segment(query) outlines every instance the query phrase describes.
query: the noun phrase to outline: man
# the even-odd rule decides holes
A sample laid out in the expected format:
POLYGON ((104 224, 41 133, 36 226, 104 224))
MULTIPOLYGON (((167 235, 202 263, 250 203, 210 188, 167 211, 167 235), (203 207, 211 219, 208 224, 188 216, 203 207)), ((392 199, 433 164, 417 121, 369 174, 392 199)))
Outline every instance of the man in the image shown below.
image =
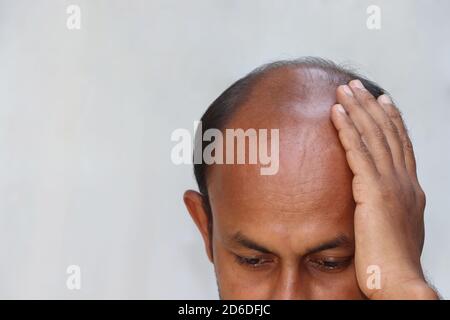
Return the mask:
POLYGON ((420 261, 424 237, 423 215, 425 206, 425 196, 418 182, 413 150, 400 114, 387 94, 373 82, 322 59, 307 58, 298 60, 277 62, 261 67, 235 83, 213 102, 201 119, 203 128, 243 128, 279 128, 279 169, 276 175, 260 175, 259 165, 243 164, 236 165, 196 164, 194 169, 200 192, 190 190, 185 193, 184 200, 190 214, 201 233, 209 259, 214 265, 221 299, 438 299, 437 295, 424 279, 420 261))

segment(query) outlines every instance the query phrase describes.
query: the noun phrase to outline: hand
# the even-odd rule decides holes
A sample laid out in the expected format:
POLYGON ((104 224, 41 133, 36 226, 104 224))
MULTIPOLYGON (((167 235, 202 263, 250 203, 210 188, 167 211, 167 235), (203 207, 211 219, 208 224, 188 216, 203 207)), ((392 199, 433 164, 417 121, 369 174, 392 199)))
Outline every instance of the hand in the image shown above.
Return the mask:
POLYGON ((348 163, 354 175, 352 186, 356 207, 354 215, 355 239, 355 265, 357 280, 361 291, 370 299, 438 299, 436 293, 427 285, 422 272, 420 260, 424 239, 424 221, 425 195, 417 180, 415 160, 412 145, 399 112, 387 95, 383 95, 376 99, 363 86, 359 80, 353 80, 348 85, 337 87, 337 104, 333 106, 331 117, 345 151, 348 163), (373 266, 380 271, 380 288, 369 288, 367 281, 370 275, 368 266, 373 266))

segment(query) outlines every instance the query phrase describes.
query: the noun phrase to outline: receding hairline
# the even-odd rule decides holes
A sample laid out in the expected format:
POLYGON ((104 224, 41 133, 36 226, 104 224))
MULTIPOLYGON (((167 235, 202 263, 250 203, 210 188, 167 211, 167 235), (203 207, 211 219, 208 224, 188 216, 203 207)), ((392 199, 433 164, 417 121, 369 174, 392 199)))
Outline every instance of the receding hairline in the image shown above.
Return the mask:
MULTIPOLYGON (((316 80, 314 84, 325 87, 332 86, 336 87, 342 84, 346 84, 353 79, 359 79, 370 92, 376 97, 386 92, 375 83, 362 76, 347 66, 345 67, 326 59, 315 57, 304 57, 291 60, 283 60, 267 63, 255 69, 235 82, 222 93, 208 108, 201 118, 203 131, 212 128, 223 130, 228 123, 246 101, 253 89, 257 87, 259 82, 263 81, 274 73, 281 70, 290 70, 297 69, 305 76, 316 80), (317 70, 321 76, 319 80, 317 70)), ((208 197, 206 175, 208 165, 204 164, 194 164, 194 173, 201 193, 208 197)), ((206 144, 203 140, 201 145, 196 145, 195 148, 201 148, 203 153, 206 144)), ((309 86, 306 91, 314 87, 309 86)))
MULTIPOLYGON (((376 97, 386 92, 372 81, 364 77, 348 66, 337 64, 329 60, 317 57, 303 57, 290 60, 280 60, 264 64, 256 68, 246 75, 235 82, 222 93, 208 108, 201 119, 204 130, 211 128, 223 129, 237 111, 245 102, 255 88, 257 88, 259 83, 273 74, 285 70, 290 71, 295 70, 300 71, 305 78, 305 83, 309 80, 314 80, 315 85, 322 88, 330 86, 336 87, 347 83, 353 79, 357 79, 361 80, 366 88, 376 97), (208 120, 212 120, 218 125, 209 126, 208 120), (317 77, 320 72, 321 78, 317 77)), ((315 87, 309 85, 304 95, 308 96, 308 91, 315 87)))

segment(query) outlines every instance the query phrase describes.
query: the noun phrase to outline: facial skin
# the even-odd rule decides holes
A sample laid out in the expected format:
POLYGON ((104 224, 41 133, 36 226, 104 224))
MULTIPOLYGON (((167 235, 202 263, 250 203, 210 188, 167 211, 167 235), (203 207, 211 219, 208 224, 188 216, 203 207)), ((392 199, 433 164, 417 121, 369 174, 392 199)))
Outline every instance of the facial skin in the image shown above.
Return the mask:
MULTIPOLYGON (((332 138, 330 124, 319 116, 316 120, 308 118, 291 125, 280 126, 280 133, 284 139, 280 144, 280 170, 276 176, 261 176, 258 171, 249 166, 214 168, 211 172, 210 198, 213 217, 213 243, 214 261, 221 297, 225 299, 309 299, 332 298, 361 298, 352 261, 354 252, 353 225, 354 204, 351 195, 351 174, 346 166, 345 157, 336 140, 332 138)), ((280 123, 289 122, 287 114, 281 116, 280 123)))
POLYGON ((416 178, 413 152, 400 118, 396 116, 395 108, 388 103, 378 104, 368 92, 354 86, 336 88, 321 70, 305 70, 298 68, 281 68, 272 71, 256 83, 247 99, 228 123, 225 128, 278 128, 280 135, 280 162, 278 174, 271 176, 261 176, 259 165, 215 165, 209 168, 207 180, 210 203, 213 216, 212 235, 208 229, 208 218, 203 205, 203 197, 195 191, 187 191, 183 199, 202 236, 209 259, 214 263, 220 296, 224 299, 360 299, 364 298, 385 299, 433 299, 437 297, 424 280, 420 264, 420 255, 423 244, 423 212, 426 200, 416 178), (366 286, 366 266, 379 265, 383 272, 381 290, 374 291, 366 286), (344 105, 345 111, 338 111, 336 100, 344 105), (347 95, 344 89, 354 90, 347 95))
MULTIPOLYGON (((209 253, 210 258, 214 263, 221 299, 309 299, 332 298, 362 298, 356 281, 353 263, 354 245, 353 219, 354 205, 351 189, 352 174, 348 167, 344 152, 329 117, 330 106, 335 102, 334 88, 321 85, 312 96, 306 97, 304 91, 305 72, 287 69, 275 72, 257 84, 250 97, 233 118, 226 128, 280 128, 280 167, 278 173, 272 176, 262 176, 258 165, 240 165, 214 166, 208 173, 208 188, 213 218, 212 244, 213 254, 209 253)), ((315 81, 320 81, 320 71, 316 72, 315 81)))

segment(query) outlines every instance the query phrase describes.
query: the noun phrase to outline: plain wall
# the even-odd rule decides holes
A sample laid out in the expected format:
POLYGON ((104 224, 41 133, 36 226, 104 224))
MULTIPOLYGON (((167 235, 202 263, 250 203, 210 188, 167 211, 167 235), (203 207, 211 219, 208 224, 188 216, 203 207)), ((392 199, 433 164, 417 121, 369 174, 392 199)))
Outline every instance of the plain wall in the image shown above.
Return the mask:
POLYGON ((258 65, 274 60, 313 55, 352 65, 391 92, 403 113, 415 146, 420 180, 427 194, 426 225, 427 231, 423 262, 428 277, 444 296, 450 299, 450 169, 450 107, 450 31, 450 1, 349 1, 218 0, 102 1, 34 1, 0 0, 0 298, 217 298, 214 271, 205 254, 202 241, 182 202, 183 190, 195 187, 191 165, 175 166, 169 159, 174 143, 169 138, 174 129, 192 127, 213 100, 230 84, 258 65), (80 265, 82 273, 82 290, 69 291, 66 286, 66 267, 73 264, 80 265), (381 8, 381 30, 370 30, 366 27, 367 7, 373 3, 381 8), (81 7, 81 30, 68 30, 66 8, 71 3, 81 7))

